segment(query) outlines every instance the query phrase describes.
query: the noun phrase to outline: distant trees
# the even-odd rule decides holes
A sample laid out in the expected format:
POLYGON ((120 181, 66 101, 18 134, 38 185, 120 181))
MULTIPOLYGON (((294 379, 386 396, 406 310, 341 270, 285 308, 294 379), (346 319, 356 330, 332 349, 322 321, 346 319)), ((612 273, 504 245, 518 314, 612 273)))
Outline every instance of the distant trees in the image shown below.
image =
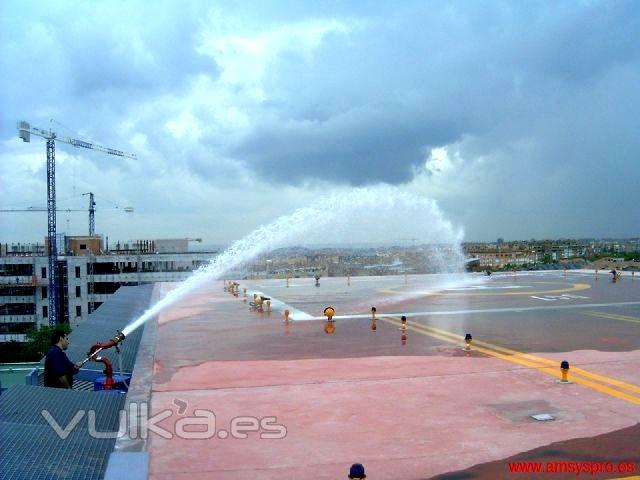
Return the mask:
POLYGON ((640 252, 637 251, 633 252, 622 252, 612 253, 612 252, 596 254, 588 257, 587 259, 592 262, 605 258, 622 258, 625 262, 632 261, 640 261, 640 252))
POLYGON ((39 328, 33 327, 26 332, 27 342, 18 342, 14 341, 3 343, 0 349, 0 363, 33 362, 39 361, 45 356, 51 345, 51 336, 54 330, 61 330, 68 334, 71 330, 69 323, 62 323, 55 326, 42 325, 39 328))

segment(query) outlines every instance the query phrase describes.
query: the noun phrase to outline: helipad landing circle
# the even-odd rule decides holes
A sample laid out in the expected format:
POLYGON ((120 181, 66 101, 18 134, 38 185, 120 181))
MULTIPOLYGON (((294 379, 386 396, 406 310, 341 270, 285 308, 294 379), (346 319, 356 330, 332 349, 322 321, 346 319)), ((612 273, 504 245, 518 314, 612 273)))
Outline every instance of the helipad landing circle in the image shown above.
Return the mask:
POLYGON ((378 290, 381 292, 402 295, 448 296, 502 296, 525 295, 537 295, 554 294, 574 292, 590 289, 591 285, 584 283, 548 282, 526 282, 531 285, 518 286, 520 285, 513 285, 514 288, 522 288, 523 290, 514 292, 512 291, 494 291, 502 288, 497 286, 493 288, 489 287, 484 291, 479 291, 472 288, 465 290, 452 291, 448 290, 438 291, 427 291, 403 289, 403 287, 395 287, 378 290), (542 289, 530 288, 532 285, 557 285, 562 287, 560 288, 542 289))

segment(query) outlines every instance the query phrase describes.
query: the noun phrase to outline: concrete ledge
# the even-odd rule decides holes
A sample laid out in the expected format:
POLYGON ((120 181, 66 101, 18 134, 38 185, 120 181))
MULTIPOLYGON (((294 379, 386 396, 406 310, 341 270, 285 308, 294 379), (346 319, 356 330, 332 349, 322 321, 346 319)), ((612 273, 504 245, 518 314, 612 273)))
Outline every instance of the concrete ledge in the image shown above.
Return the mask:
POLYGON ((147 480, 149 467, 149 456, 148 452, 114 452, 110 455, 104 480, 121 480, 125 478, 133 480, 147 480))
MULTIPOLYGON (((143 332, 135 361, 135 366, 127 394, 127 399, 124 408, 126 412, 137 412, 141 416, 140 404, 149 404, 151 399, 151 390, 153 378, 153 365, 157 340, 157 316, 144 323, 143 332), (137 407, 132 410, 130 406, 133 402, 137 407)), ((113 454, 122 453, 146 452, 148 439, 137 438, 133 439, 125 435, 116 440, 113 454)), ((162 297, 162 284, 155 284, 149 305, 150 307, 162 297)), ((141 418, 136 418, 136 426, 141 424, 141 418)))

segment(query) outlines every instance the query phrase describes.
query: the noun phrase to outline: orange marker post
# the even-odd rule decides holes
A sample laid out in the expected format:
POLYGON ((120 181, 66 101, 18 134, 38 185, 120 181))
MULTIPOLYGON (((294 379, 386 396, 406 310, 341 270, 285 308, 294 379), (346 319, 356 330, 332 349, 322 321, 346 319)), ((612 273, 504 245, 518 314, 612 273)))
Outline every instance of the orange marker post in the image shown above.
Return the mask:
POLYGON ((471 350, 472 339, 472 335, 469 333, 468 332, 465 336, 465 342, 466 346, 465 346, 464 350, 469 351, 471 350))
POLYGON ((335 320, 334 322, 333 317, 335 314, 335 309, 332 307, 326 307, 323 312, 324 314, 327 318, 327 322, 324 328, 325 333, 329 334, 333 334, 335 331, 335 320))
POLYGON ((335 310, 333 307, 329 306, 330 307, 326 307, 323 312, 326 317, 327 317, 329 323, 333 321, 333 317, 335 314, 335 310))
POLYGON ((568 379, 569 366, 569 362, 565 360, 563 361, 562 361, 560 366, 561 370, 561 377, 562 377, 559 383, 568 384, 566 383, 571 383, 568 379))

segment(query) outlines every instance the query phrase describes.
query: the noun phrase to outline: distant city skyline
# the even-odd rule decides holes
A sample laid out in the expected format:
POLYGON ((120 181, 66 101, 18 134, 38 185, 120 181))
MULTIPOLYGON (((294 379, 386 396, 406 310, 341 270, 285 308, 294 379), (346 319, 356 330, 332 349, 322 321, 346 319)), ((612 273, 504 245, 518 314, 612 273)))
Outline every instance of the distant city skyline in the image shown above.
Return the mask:
MULTIPOLYGON (((610 244, 625 247, 625 251, 640 251, 640 237, 618 238, 563 238, 531 239, 498 239, 487 241, 464 240, 462 246, 479 245, 500 245, 502 240, 504 245, 519 244, 530 244, 550 242, 559 244, 572 243, 593 243, 599 246, 610 244)), ((368 243, 304 244, 275 248, 259 255, 262 257, 278 253, 283 251, 302 250, 312 251, 325 249, 358 250, 395 247, 400 248, 408 248, 425 246, 429 244, 412 243, 408 242, 402 243, 389 243, 372 242, 368 243)), ((189 246, 189 252, 220 252, 230 247, 231 244, 201 243, 189 246)), ((126 250, 135 248, 134 240, 117 240, 109 240, 109 250, 114 251, 118 248, 126 250)), ((4 253, 4 247, 19 246, 25 247, 37 245, 44 254, 44 242, 31 242, 9 241, 0 243, 4 253)), ((140 239, 139 240, 154 240, 154 239, 140 239)))
MULTIPOLYGON (((640 170, 636 162, 640 146, 640 43, 634 40, 640 27, 640 3, 631 1, 530 3, 480 2, 235 2, 131 2, 11 1, 0 3, 0 163, 0 209, 46 206, 46 152, 43 138, 24 143, 17 137, 16 122, 22 119, 37 127, 136 154, 137 160, 109 156, 59 143, 56 150, 58 208, 86 209, 88 190, 97 194, 96 231, 115 239, 198 237, 208 244, 228 245, 278 217, 315 203, 325 195, 351 192, 355 187, 389 185, 394 189, 432 199, 465 241, 547 238, 631 238, 640 236, 640 170), (133 214, 114 206, 133 206, 133 214)), ((46 213, 0 213, 0 241, 42 242, 46 233, 46 213)), ((59 233, 86 234, 87 214, 60 212, 57 220, 59 233)), ((379 232, 388 219, 380 218, 379 232)))

